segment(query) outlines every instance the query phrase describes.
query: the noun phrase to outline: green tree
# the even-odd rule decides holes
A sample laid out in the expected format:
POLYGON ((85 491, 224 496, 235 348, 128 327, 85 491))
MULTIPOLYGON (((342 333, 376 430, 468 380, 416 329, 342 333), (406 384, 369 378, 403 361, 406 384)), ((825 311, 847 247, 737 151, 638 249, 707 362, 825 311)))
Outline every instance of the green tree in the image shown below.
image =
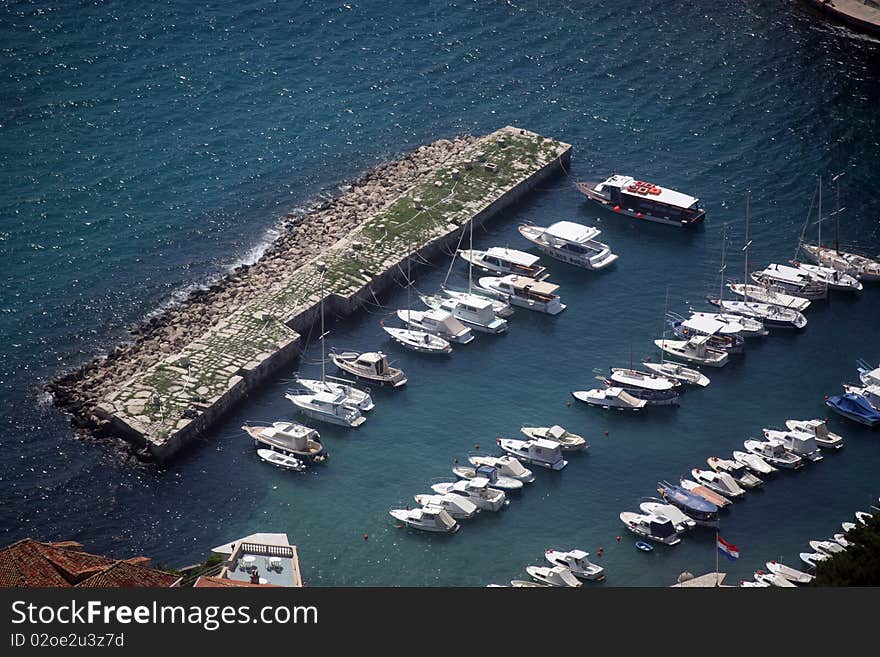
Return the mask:
POLYGON ((875 513, 865 526, 859 524, 845 535, 846 539, 851 545, 844 551, 838 553, 818 564, 814 586, 880 586, 880 513, 875 513))

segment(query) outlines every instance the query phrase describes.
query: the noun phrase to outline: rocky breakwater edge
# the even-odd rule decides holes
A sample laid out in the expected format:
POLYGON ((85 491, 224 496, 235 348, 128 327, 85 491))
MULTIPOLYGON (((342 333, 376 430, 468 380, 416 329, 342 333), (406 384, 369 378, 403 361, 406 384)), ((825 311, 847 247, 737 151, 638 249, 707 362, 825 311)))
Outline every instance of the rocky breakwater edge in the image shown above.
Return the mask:
POLYGON ((102 399, 134 376, 180 350, 260 294, 276 280, 289 274, 343 238, 368 218, 378 213, 445 162, 460 157, 477 139, 467 135, 437 141, 420 147, 393 161, 373 167, 347 186, 342 187, 340 195, 314 206, 303 212, 290 212, 279 221, 278 235, 254 264, 241 264, 208 286, 193 290, 187 297, 128 330, 131 338, 109 352, 62 374, 44 386, 55 405, 70 415, 72 425, 78 437, 109 443, 120 449, 123 456, 146 461, 152 460, 149 450, 131 443, 118 436, 108 420, 100 418, 95 411, 102 399))

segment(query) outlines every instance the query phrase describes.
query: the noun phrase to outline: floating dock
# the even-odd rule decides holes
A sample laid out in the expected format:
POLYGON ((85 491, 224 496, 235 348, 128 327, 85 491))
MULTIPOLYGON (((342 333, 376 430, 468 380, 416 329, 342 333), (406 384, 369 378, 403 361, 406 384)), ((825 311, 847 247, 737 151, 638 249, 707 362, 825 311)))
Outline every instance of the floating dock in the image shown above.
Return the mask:
MULTIPOLYGON (((90 419, 99 418, 107 434, 122 436, 160 461, 165 461, 210 429, 221 416, 241 401, 249 391, 294 361, 300 354, 302 336, 320 316, 320 281, 315 264, 320 259, 327 264, 324 282, 325 312, 347 316, 390 286, 410 256, 429 257, 457 239, 470 222, 484 223, 525 196, 540 182, 563 171, 571 156, 571 145, 511 126, 473 140, 427 170, 421 169, 416 184, 399 191, 389 184, 388 199, 380 211, 372 213, 331 246, 266 282, 249 300, 173 353, 164 353, 150 365, 141 367, 123 381, 109 377, 113 387, 91 402, 72 407, 88 409, 90 419)), ((115 368, 118 364, 112 357, 92 368, 115 368)))

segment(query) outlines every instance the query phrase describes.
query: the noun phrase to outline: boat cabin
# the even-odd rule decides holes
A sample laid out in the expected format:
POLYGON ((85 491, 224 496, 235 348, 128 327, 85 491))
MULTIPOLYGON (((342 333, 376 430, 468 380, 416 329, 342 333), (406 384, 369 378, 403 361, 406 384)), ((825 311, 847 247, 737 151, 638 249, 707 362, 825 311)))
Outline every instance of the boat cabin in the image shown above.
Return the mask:
POLYGON ((650 535, 657 538, 664 539, 677 536, 677 533, 673 524, 670 520, 662 516, 657 516, 655 515, 650 517, 648 524, 649 526, 650 535))
POLYGON ((318 432, 313 429, 297 423, 280 423, 267 427, 245 427, 245 429, 255 440, 272 448, 287 452, 295 452, 302 453, 312 451, 316 443, 320 443, 318 432))
POLYGON ((455 527, 456 522, 449 514, 446 510, 434 507, 425 507, 419 509, 421 516, 420 520, 424 523, 427 524, 432 522, 445 530, 450 531, 455 527))
POLYGON ((483 252, 470 252, 474 263, 496 271, 523 275, 537 279, 543 278, 546 274, 546 269, 538 264, 540 257, 521 251, 500 247, 492 247, 483 252))
POLYGON ((476 475, 472 481, 476 481, 478 479, 485 479, 487 482, 492 483, 496 482, 498 478, 498 469, 489 465, 480 465, 475 470, 475 475, 476 475))
POLYGON ((519 298, 547 303, 559 297, 555 293, 560 286, 542 281, 538 281, 532 278, 521 276, 511 275, 498 280, 498 289, 503 292, 519 298))

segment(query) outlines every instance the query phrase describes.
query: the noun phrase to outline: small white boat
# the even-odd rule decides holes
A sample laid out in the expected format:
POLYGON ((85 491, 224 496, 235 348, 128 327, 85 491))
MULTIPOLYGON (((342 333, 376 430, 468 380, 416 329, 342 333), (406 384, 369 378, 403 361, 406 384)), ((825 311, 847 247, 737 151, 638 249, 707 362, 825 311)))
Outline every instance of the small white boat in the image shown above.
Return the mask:
POLYGON ((568 568, 575 577, 586 580, 600 580, 604 579, 604 568, 589 561, 587 552, 581 550, 559 551, 561 550, 548 549, 545 553, 545 557, 551 564, 568 568))
POLYGON ((445 510, 453 519, 469 519, 475 516, 480 510, 477 506, 467 499, 454 493, 444 495, 436 494, 419 494, 414 496, 415 501, 423 507, 431 507, 445 510))
POLYGON ((459 531, 460 525, 443 509, 431 507, 423 507, 414 509, 394 509, 389 512, 392 517, 403 523, 406 527, 423 531, 439 533, 453 533, 459 531))
POLYGON ((492 247, 487 250, 459 250, 459 256, 467 262, 477 267, 500 274, 515 274, 527 276, 539 280, 546 276, 546 269, 538 264, 540 257, 522 251, 501 247, 492 247))
POLYGON ((811 461, 815 462, 823 460, 822 456, 815 438, 811 435, 803 432, 795 431, 781 431, 768 428, 764 428, 763 431, 764 436, 768 441, 773 440, 780 442, 786 450, 800 457, 806 461, 811 461))
POLYGON ((808 566, 812 569, 816 568, 817 564, 830 558, 828 554, 816 552, 811 553, 803 552, 799 554, 800 559, 808 566))
POLYGON ((752 439, 744 440, 744 446, 747 451, 757 455, 775 467, 790 469, 798 469, 803 467, 804 462, 801 457, 786 450, 783 444, 777 440, 759 441, 752 439))
POLYGON ((522 461, 557 471, 563 469, 568 463, 563 457, 561 448, 558 443, 542 439, 536 439, 524 441, 512 439, 497 438, 496 442, 504 452, 522 461))
POLYGON ((586 440, 580 436, 570 432, 558 425, 554 425, 550 427, 521 427, 520 431, 530 439, 545 439, 549 441, 558 443, 563 451, 574 451, 583 450, 588 447, 586 440))
POLYGON ((431 486, 432 490, 440 494, 454 493, 463 497, 474 504, 480 509, 494 512, 503 509, 509 502, 504 491, 491 488, 487 479, 483 478, 476 478, 468 480, 460 480, 453 482, 436 483, 431 486))
POLYGON ((503 300, 512 305, 553 315, 561 313, 566 307, 556 293, 560 286, 551 283, 517 275, 509 275, 502 277, 483 277, 479 279, 479 288, 492 296, 503 300))
POLYGON ((290 392, 284 396, 290 401, 304 414, 316 420, 338 425, 352 427, 357 427, 363 424, 366 420, 357 407, 348 404, 346 395, 329 392, 310 393, 300 393, 290 392))
POLYGON ((297 471, 302 471, 306 469, 305 464, 294 456, 269 449, 262 448, 256 450, 259 458, 264 461, 279 468, 297 471))
POLYGON ((657 515, 665 517, 671 521, 675 527, 676 531, 680 534, 696 526, 696 521, 688 516, 677 507, 671 504, 659 500, 657 501, 645 501, 640 503, 639 508, 642 513, 648 515, 657 515))
POLYGON ((736 481, 731 475, 726 472, 720 472, 710 471, 695 468, 690 472, 697 482, 709 488, 714 491, 731 499, 737 499, 743 497, 746 492, 736 481))
POLYGON ((858 511, 854 514, 857 522, 864 526, 867 526, 869 520, 873 517, 872 513, 867 512, 863 511, 858 511))
POLYGON ((833 449, 840 449, 843 445, 843 438, 839 435, 829 431, 827 425, 827 420, 817 419, 811 419, 809 420, 786 420, 785 424, 789 430, 802 432, 813 436, 816 442, 820 448, 833 449))
POLYGON ((724 334, 734 334, 746 338, 766 337, 769 333, 761 320, 731 313, 720 313, 702 312, 691 310, 691 319, 710 319, 725 325, 724 334))
POLYGON ((493 312, 498 318, 508 318, 515 312, 510 304, 490 296, 473 292, 455 290, 450 288, 442 287, 439 293, 448 298, 462 301, 468 303, 479 303, 488 300, 491 304, 493 312))
POLYGON ((820 552, 831 556, 837 553, 844 552, 846 548, 833 541, 823 541, 813 540, 808 542, 810 548, 817 552, 820 552))
POLYGON ((743 465, 755 474, 771 474, 779 470, 757 455, 749 452, 735 451, 732 452, 735 462, 743 465))
POLYGON ((784 577, 771 573, 765 573, 762 571, 757 571, 754 575, 754 579, 760 582, 764 582, 776 587, 785 587, 796 588, 795 584, 784 577))
POLYGON ((787 308, 773 304, 763 303, 751 300, 726 300, 709 298, 709 302, 719 307, 723 312, 736 314, 761 321, 767 328, 778 328, 801 329, 807 325, 807 318, 800 312, 791 308, 787 308))
POLYGON ((402 346, 421 353, 438 354, 448 354, 452 352, 452 347, 448 341, 438 336, 424 331, 382 326, 383 330, 390 335, 393 340, 402 346))
POLYGON ((540 588, 549 588, 551 585, 535 581, 527 580, 511 580, 510 585, 515 588, 519 588, 521 587, 525 588, 529 587, 540 588))
POLYGON ((508 328, 508 321, 495 315, 492 301, 482 298, 471 301, 450 298, 437 295, 433 296, 424 295, 419 298, 429 308, 450 313, 463 324, 476 331, 493 334, 500 334, 506 332, 508 328))
POLYGON ((727 287, 737 295, 756 302, 770 304, 797 311, 802 313, 812 304, 809 300, 780 292, 762 285, 756 285, 750 284, 745 286, 741 283, 728 283, 727 287))
POLYGON ((708 457, 707 464, 716 472, 721 472, 729 474, 740 486, 746 489, 753 489, 762 485, 763 481, 759 478, 750 472, 748 468, 743 464, 734 460, 721 459, 717 457, 708 457))
POLYGON ((852 544, 845 538, 844 534, 837 533, 833 536, 833 540, 843 547, 846 548, 850 547, 852 544))
POLYGON ((680 479, 680 487, 693 494, 701 497, 712 504, 716 506, 720 509, 728 506, 733 503, 730 499, 714 490, 709 488, 703 484, 687 479, 684 478, 680 479))
POLYGON ((797 584, 807 584, 811 582, 815 576, 790 567, 775 561, 770 561, 766 563, 767 568, 773 573, 797 584))
POLYGON ((487 479, 491 487, 506 491, 522 490, 523 482, 519 480, 501 475, 495 467, 485 465, 473 467, 461 465, 457 465, 452 468, 453 473, 461 479, 470 480, 481 478, 487 479))
POLYGON ((683 384, 680 380, 662 375, 655 372, 644 372, 628 368, 611 367, 610 370, 611 374, 608 378, 612 385, 628 389, 637 388, 655 392, 677 392, 681 390, 683 384))
POLYGON ((880 385, 880 367, 875 368, 865 361, 859 359, 858 364, 859 379, 864 386, 876 385, 880 385))
POLYGON ((819 265, 804 263, 793 260, 790 261, 793 266, 807 273, 813 280, 825 283, 830 290, 857 292, 863 290, 863 285, 856 277, 833 268, 819 265))
POLYGON ((520 234, 539 248, 543 252, 557 260, 590 270, 601 270, 613 264, 618 258, 611 250, 609 246, 595 239, 601 233, 599 229, 568 221, 559 221, 545 228, 524 223, 518 227, 520 234))
POLYGON ((470 454, 468 457, 469 462, 475 466, 486 465, 494 467, 498 470, 499 474, 527 483, 533 482, 535 478, 533 473, 529 469, 525 468, 519 460, 515 456, 505 455, 500 457, 476 454, 470 454))
POLYGON ((346 399, 346 403, 357 407, 360 411, 365 412, 372 410, 374 408, 374 404, 368 390, 363 390, 354 386, 349 382, 343 379, 338 379, 331 377, 323 380, 317 379, 307 379, 296 376, 295 380, 298 385, 305 389, 315 393, 325 392, 340 395, 345 395, 346 399))
POLYGON ((362 353, 350 352, 331 353, 330 358, 338 368, 355 376, 384 385, 390 385, 395 388, 405 385, 407 381, 406 377, 402 370, 390 366, 384 352, 366 352, 362 353))
POLYGON ((845 533, 846 533, 857 527, 856 523, 850 522, 844 522, 840 524, 842 528, 844 532, 845 533))
POLYGON ((462 344, 466 344, 472 341, 474 337, 470 329, 448 312, 444 310, 430 309, 426 311, 404 310, 397 310, 396 314, 401 321, 419 331, 423 331, 442 338, 447 341, 462 344))
POLYGON ((710 379, 697 370, 688 368, 678 363, 666 361, 661 363, 643 362, 643 366, 652 371, 665 377, 676 379, 686 384, 704 387, 709 385, 710 379))
POLYGON ((767 266, 764 270, 752 272, 751 277, 757 284, 784 293, 804 299, 817 300, 827 298, 828 286, 825 282, 816 280, 807 271, 797 268, 774 263, 767 266))
POLYGON ((580 587, 581 583, 574 575, 569 568, 562 566, 547 567, 537 566, 529 566, 525 569, 529 575, 539 582, 555 587, 580 587))
POLYGON ((768 582, 760 581, 755 581, 741 580, 738 587, 770 588, 772 586, 768 582))
POLYGON ((323 461, 327 458, 327 454, 321 442, 317 431, 298 422, 275 422, 270 425, 244 425, 240 427, 256 442, 258 447, 263 445, 273 450, 288 454, 310 463, 323 461))
POLYGON ((675 545, 679 543, 680 539, 672 522, 666 517, 652 514, 644 515, 631 512, 622 512, 619 517, 623 523, 630 531, 638 536, 660 543, 668 545, 675 545))
POLYGON ((727 352, 709 347, 708 342, 711 336, 698 335, 687 340, 678 340, 656 339, 653 343, 668 355, 691 363, 716 367, 721 367, 727 364, 729 357, 727 352))
POLYGON ((622 388, 618 387, 610 387, 606 388, 598 388, 582 391, 572 391, 571 394, 574 398, 589 405, 600 407, 607 410, 611 409, 623 411, 638 411, 645 407, 648 401, 641 399, 637 399, 622 388))

